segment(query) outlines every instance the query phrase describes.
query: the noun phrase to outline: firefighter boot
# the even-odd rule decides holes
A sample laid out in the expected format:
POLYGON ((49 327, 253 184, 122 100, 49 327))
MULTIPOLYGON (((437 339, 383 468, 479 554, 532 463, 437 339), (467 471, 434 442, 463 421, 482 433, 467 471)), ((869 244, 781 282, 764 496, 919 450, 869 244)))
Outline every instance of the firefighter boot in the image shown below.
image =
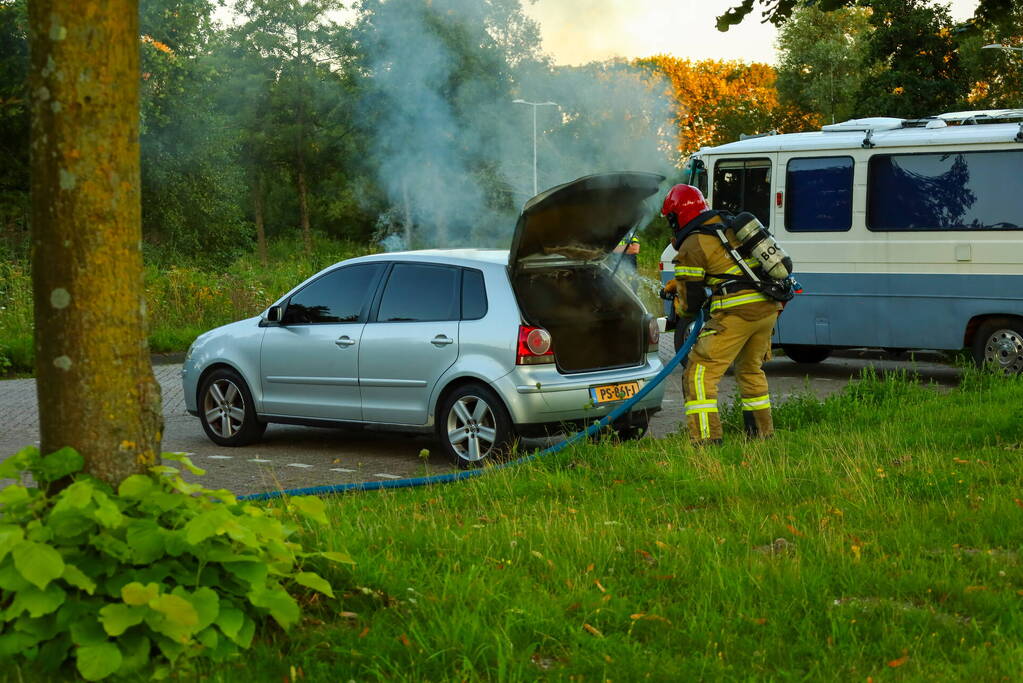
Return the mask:
POLYGON ((770 408, 756 410, 749 410, 743 411, 744 426, 747 437, 751 439, 765 439, 770 437, 774 434, 773 420, 770 408))

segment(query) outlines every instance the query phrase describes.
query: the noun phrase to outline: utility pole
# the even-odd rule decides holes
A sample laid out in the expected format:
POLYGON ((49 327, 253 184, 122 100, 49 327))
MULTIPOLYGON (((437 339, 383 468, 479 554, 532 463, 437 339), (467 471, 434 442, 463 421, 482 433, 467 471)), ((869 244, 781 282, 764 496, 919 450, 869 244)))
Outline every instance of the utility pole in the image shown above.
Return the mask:
POLYGON ((558 106, 558 104, 550 101, 544 102, 531 102, 520 99, 515 99, 513 103, 529 105, 533 107, 533 195, 538 194, 537 156, 537 132, 536 127, 537 117, 537 107, 542 106, 558 106))

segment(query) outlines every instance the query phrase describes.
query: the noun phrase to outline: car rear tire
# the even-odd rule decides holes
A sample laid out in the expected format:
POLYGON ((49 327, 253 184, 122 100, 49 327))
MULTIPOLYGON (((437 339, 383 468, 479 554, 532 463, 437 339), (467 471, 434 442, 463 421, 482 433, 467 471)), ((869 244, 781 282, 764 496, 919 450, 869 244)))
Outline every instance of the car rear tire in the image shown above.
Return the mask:
POLYGON ((832 353, 832 349, 824 346, 806 345, 782 345, 782 349, 787 356, 796 363, 805 364, 813 364, 821 362, 829 357, 832 353))
POLYGON ((200 387, 198 404, 200 421, 209 439, 218 445, 230 447, 244 446, 259 440, 265 431, 267 425, 257 419, 251 394, 246 384, 239 374, 229 368, 219 368, 204 378, 200 387))
POLYGON ((984 322, 979 328, 973 342, 973 357, 976 364, 981 367, 988 367, 1007 375, 1019 374, 1023 373, 1023 321, 1011 318, 993 318, 984 322))
POLYGON ((442 404, 437 421, 438 438, 444 451, 452 463, 463 469, 480 466, 498 460, 507 453, 514 439, 514 430, 506 408, 497 394, 487 387, 480 384, 471 384, 459 388, 446 397, 442 404))

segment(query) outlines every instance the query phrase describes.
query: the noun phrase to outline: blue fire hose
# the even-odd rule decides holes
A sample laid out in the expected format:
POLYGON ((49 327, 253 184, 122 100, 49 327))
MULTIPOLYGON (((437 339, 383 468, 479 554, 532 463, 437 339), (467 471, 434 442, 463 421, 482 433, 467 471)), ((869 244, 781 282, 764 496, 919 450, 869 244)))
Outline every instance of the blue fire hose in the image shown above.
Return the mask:
POLYGON ((705 314, 702 309, 694 321, 692 329, 685 342, 675 355, 652 380, 648 382, 638 393, 584 430, 577 432, 568 438, 536 453, 494 466, 445 474, 396 480, 350 483, 271 491, 240 496, 237 500, 250 501, 268 500, 285 496, 324 495, 356 491, 405 488, 456 482, 484 475, 493 471, 517 465, 554 454, 583 439, 594 435, 625 414, 668 376, 688 354, 694 344, 705 321, 705 314))

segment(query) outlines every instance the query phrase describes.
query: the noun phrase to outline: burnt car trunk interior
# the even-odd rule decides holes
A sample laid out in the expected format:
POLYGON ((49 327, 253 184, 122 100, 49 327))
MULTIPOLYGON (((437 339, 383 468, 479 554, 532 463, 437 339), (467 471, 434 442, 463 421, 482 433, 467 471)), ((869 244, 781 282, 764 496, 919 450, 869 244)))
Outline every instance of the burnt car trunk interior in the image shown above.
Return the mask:
POLYGON ((604 268, 594 265, 554 267, 517 273, 514 288, 521 308, 528 322, 546 329, 551 334, 556 361, 560 371, 567 373, 637 365, 642 362, 645 350, 645 311, 621 282, 604 268))

